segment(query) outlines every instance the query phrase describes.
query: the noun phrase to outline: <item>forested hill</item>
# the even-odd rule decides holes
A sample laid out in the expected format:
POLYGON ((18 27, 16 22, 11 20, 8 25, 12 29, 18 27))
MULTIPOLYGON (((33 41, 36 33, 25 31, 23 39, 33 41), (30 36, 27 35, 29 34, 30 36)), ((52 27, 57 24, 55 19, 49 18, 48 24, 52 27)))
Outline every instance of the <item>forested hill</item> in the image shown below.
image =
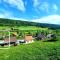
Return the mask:
POLYGON ((7 19, 0 18, 0 26, 33 26, 44 27, 53 28, 57 29, 55 28, 60 28, 60 25, 51 24, 41 23, 32 22, 26 21, 17 20, 7 19))

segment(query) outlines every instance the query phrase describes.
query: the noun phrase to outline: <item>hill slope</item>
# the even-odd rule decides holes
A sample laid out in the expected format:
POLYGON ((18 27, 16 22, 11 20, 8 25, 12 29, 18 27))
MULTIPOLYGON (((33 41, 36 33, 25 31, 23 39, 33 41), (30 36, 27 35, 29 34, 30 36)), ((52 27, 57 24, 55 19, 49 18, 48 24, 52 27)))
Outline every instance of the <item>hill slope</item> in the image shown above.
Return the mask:
POLYGON ((60 60, 60 52, 59 54, 60 50, 60 43, 58 42, 43 42, 39 41, 37 42, 36 40, 36 42, 29 44, 20 45, 15 47, 11 47, 10 49, 6 49, 0 50, 0 59, 3 60, 60 60))
POLYGON ((26 21, 16 20, 6 19, 0 18, 0 26, 35 26, 42 27, 55 28, 60 28, 60 25, 51 24, 43 23, 39 23, 26 21))

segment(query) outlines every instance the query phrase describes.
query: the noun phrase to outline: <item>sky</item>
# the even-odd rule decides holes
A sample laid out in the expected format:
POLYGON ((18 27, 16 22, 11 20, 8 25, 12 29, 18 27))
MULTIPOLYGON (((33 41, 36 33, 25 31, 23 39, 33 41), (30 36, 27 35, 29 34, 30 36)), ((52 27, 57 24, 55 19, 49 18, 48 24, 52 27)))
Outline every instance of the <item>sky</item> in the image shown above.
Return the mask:
POLYGON ((60 26, 60 0, 0 0, 0 18, 5 18, 18 20, 27 21, 37 22, 42 23, 46 23, 55 24, 59 24, 60 26))

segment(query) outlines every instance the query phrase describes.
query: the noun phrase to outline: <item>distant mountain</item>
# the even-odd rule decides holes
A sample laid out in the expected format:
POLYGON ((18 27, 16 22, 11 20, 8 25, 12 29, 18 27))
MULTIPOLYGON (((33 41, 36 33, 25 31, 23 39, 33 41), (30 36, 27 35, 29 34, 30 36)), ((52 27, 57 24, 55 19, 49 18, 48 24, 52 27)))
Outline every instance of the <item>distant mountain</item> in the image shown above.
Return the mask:
POLYGON ((51 24, 43 23, 32 22, 26 21, 17 20, 7 19, 0 18, 0 26, 35 26, 42 27, 46 27, 54 29, 60 29, 60 25, 51 24))

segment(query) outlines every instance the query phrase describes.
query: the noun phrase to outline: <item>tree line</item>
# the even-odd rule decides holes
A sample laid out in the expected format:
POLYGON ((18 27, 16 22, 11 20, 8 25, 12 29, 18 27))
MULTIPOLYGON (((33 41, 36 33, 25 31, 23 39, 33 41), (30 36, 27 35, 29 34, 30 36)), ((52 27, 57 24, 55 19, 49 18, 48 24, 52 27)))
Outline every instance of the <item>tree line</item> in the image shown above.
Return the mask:
POLYGON ((44 28, 47 27, 53 29, 60 29, 60 25, 50 24, 44 23, 40 23, 27 21, 18 20, 8 19, 0 18, 0 26, 36 26, 44 28))

